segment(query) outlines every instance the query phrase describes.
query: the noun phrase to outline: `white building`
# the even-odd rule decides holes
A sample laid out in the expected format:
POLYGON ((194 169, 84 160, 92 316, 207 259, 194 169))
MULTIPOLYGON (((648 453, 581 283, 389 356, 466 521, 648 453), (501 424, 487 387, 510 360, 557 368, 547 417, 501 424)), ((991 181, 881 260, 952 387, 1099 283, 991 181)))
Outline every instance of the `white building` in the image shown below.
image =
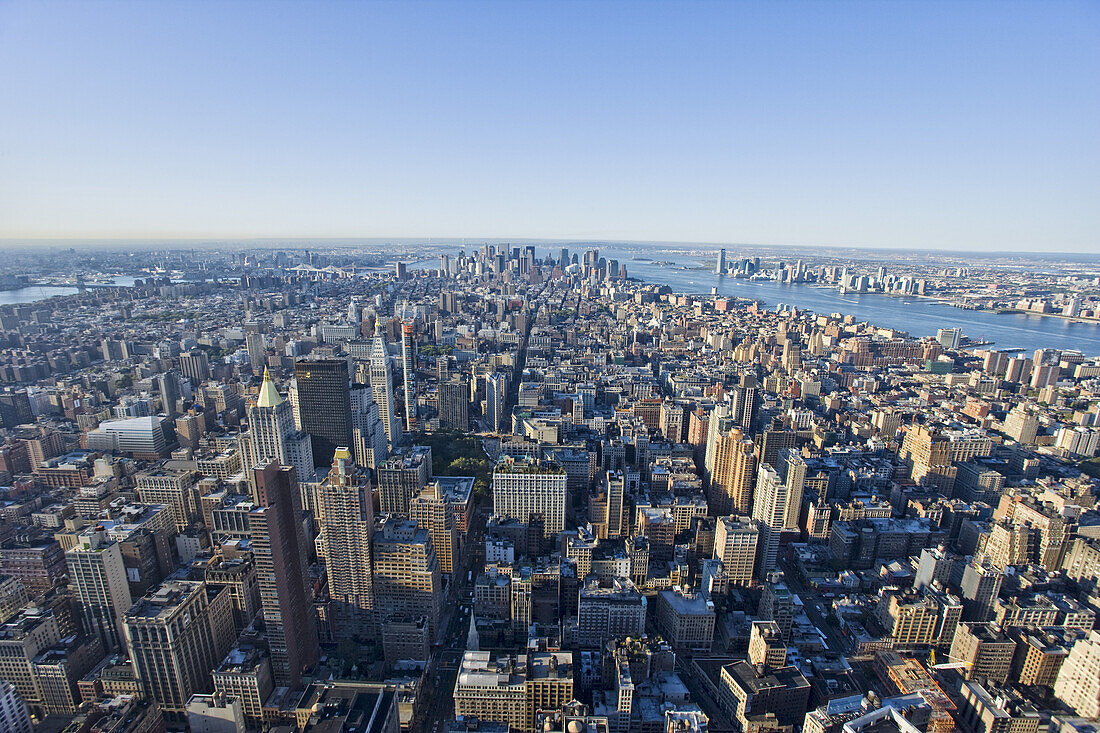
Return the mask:
POLYGON ((529 522, 532 514, 541 514, 544 521, 544 535, 549 537, 564 531, 565 510, 567 493, 567 474, 557 466, 526 461, 511 461, 505 460, 497 464, 494 471, 492 489, 495 514, 525 523, 529 522))

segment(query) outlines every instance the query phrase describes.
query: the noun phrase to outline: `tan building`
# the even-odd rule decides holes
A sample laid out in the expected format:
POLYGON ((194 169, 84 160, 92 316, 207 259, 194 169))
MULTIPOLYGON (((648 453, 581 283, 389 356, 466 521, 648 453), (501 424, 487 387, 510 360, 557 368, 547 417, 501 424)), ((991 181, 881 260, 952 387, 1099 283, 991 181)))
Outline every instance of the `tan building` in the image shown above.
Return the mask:
POLYGON ((476 717, 480 720, 505 723, 515 730, 534 733, 537 712, 560 710, 573 699, 574 690, 572 654, 567 652, 546 652, 523 655, 495 655, 491 652, 467 651, 463 657, 454 688, 455 715, 476 717))
POLYGON ((768 668, 776 669, 784 666, 787 658, 787 648, 779 625, 773 621, 753 621, 751 627, 748 654, 749 661, 755 665, 763 664, 768 668))
POLYGON ((714 604, 701 594, 691 593, 684 593, 677 588, 662 591, 658 594, 656 614, 658 630, 675 648, 700 651, 709 651, 713 643, 715 620, 714 604))
POLYGON ((440 570, 430 534, 413 522, 391 514, 379 524, 373 540, 375 612, 382 623, 390 616, 425 616, 428 620, 433 638, 437 630, 442 598, 442 583, 440 570))
POLYGON ((332 470, 317 489, 317 499, 325 517, 317 543, 319 554, 324 560, 332 609, 333 634, 338 639, 366 638, 377 626, 373 614, 374 604, 373 535, 375 526, 371 485, 366 475, 359 473, 346 446, 335 450, 332 470))
POLYGON ((1008 680, 1017 643, 1007 636, 994 624, 986 622, 961 622, 955 633, 950 655, 953 662, 964 664, 963 675, 968 680, 981 679, 1003 684, 1008 680))
POLYGON ((745 517, 717 517, 714 545, 714 557, 722 560, 730 585, 747 586, 752 583, 759 536, 759 530, 755 523, 745 517))

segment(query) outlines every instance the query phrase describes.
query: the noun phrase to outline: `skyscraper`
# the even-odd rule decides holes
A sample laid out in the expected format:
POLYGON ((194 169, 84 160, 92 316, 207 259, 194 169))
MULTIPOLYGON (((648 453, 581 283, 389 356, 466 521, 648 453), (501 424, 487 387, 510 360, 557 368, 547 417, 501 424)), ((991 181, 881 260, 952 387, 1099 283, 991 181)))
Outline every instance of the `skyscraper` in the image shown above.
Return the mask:
POLYGON ((285 466, 294 466, 299 477, 310 477, 314 469, 312 442, 309 435, 295 429, 290 403, 278 393, 269 373, 265 368, 263 380, 257 400, 248 410, 249 429, 246 435, 249 445, 248 466, 265 465, 273 461, 285 466))
POLYGON ((403 321, 401 329, 402 339, 403 387, 405 408, 406 430, 411 433, 416 431, 416 408, 414 351, 415 347, 415 327, 413 321, 403 321))
POLYGON ((725 249, 720 249, 718 255, 715 270, 716 274, 724 274, 726 270, 726 253, 725 249))
POLYGON ((378 404, 375 399, 373 391, 369 385, 353 384, 350 395, 351 399, 353 442, 352 448, 355 461, 359 466, 374 469, 388 456, 388 442, 378 404))
POLYGON ((220 611, 228 609, 228 591, 224 590, 210 598, 205 581, 169 580, 153 588, 126 613, 125 620, 135 672, 146 695, 160 705, 167 715, 181 720, 192 693, 210 690, 212 684, 211 673, 231 645, 233 636, 220 626, 228 621, 220 611))
POLYGON ((742 376, 739 386, 733 391, 732 396, 729 415, 741 429, 751 434, 754 429, 760 401, 759 386, 757 378, 753 375, 747 374, 742 376))
POLYGON ((351 445, 352 431, 350 399, 350 384, 347 361, 342 359, 322 359, 318 360, 302 360, 294 362, 299 404, 303 430, 311 436, 314 466, 330 466, 336 447, 351 445))
POLYGON ((998 597, 1004 573, 986 561, 972 560, 964 569, 960 586, 962 594, 963 613, 962 621, 987 621, 993 619, 995 602, 998 597))
POLYGON ((468 408, 469 398, 469 386, 464 376, 458 376, 439 384, 438 389, 438 407, 440 427, 465 431, 469 430, 468 408))
POLYGON ((162 375, 158 378, 160 394, 162 403, 162 412, 172 419, 179 414, 176 406, 181 394, 179 378, 179 374, 174 370, 170 370, 162 375))
POLYGON ((108 539, 104 529, 90 529, 79 536, 79 544, 66 552, 69 579, 81 604, 85 631, 98 636, 105 649, 120 650, 125 648, 122 621, 132 602, 125 565, 119 544, 108 539))
POLYGON ((386 436, 391 450, 401 442, 402 430, 396 415, 391 368, 381 321, 376 324, 376 333, 370 352, 370 380, 386 436))
POLYGON ((449 504, 438 482, 431 482, 417 496, 412 498, 409 505, 409 517, 420 526, 428 531, 439 563, 441 573, 448 575, 455 573, 455 565, 458 561, 458 534, 453 506, 449 504))
POLYGON ((776 471, 770 465, 762 464, 759 469, 754 498, 752 518, 757 521, 760 533, 757 567, 757 577, 761 579, 776 568, 780 536, 786 520, 788 489, 776 471))
POLYGON ((730 585, 747 586, 752 582, 760 534, 757 524, 744 517, 723 516, 717 519, 714 543, 714 556, 722 561, 730 585))
POLYGON ((729 415, 730 405, 717 405, 708 420, 708 432, 704 462, 704 475, 709 480, 708 501, 713 512, 719 515, 748 515, 752 510, 756 460, 753 442, 747 439, 733 418, 729 415))
POLYGON ((324 520, 320 532, 320 547, 328 580, 329 596, 332 602, 334 635, 339 639, 367 638, 374 629, 372 611, 374 604, 372 548, 374 517, 371 485, 367 476, 358 472, 347 447, 339 447, 335 453, 332 468, 317 490, 317 501, 324 520))
POLYGON ((429 624, 430 632, 433 639, 438 628, 441 599, 441 572, 429 532, 412 521, 391 514, 383 519, 373 539, 375 609, 383 624, 387 618, 404 619, 411 617, 425 617, 429 624))
POLYGON ((502 433, 505 426, 504 406, 506 400, 507 384, 507 377, 504 373, 495 372, 486 376, 485 407, 484 416, 489 430, 494 433, 502 433))
POLYGON ((306 565, 306 539, 300 519, 302 514, 295 468, 272 463, 255 469, 258 507, 249 512, 248 522, 260 590, 265 631, 271 654, 273 673, 278 684, 294 686, 298 684, 302 670, 316 665, 319 658, 318 640, 306 565))
POLYGON ((379 487, 378 491, 380 508, 383 513, 408 514, 410 500, 421 492, 431 477, 432 455, 431 446, 409 446, 401 449, 377 467, 376 473, 379 487))

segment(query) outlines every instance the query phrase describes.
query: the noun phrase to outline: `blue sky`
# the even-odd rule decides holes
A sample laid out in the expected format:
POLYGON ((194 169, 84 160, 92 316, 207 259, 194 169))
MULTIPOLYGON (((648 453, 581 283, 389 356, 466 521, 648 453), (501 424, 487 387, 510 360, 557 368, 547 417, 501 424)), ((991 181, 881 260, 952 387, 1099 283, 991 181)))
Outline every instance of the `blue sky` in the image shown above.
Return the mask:
POLYGON ((15 2, 0 0, 0 237, 489 236, 1100 252, 1100 4, 1096 2, 825 2, 611 2, 351 2, 15 2))

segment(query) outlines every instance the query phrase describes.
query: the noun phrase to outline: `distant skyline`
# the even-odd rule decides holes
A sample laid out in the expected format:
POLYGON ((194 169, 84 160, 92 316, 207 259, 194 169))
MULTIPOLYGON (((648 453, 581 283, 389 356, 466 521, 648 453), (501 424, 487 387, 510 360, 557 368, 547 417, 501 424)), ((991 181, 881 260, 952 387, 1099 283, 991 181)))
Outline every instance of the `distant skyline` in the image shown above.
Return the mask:
POLYGON ((1100 3, 1092 2, 410 2, 0 2, 0 239, 488 238, 884 248, 1097 253, 1100 242, 1100 3))

